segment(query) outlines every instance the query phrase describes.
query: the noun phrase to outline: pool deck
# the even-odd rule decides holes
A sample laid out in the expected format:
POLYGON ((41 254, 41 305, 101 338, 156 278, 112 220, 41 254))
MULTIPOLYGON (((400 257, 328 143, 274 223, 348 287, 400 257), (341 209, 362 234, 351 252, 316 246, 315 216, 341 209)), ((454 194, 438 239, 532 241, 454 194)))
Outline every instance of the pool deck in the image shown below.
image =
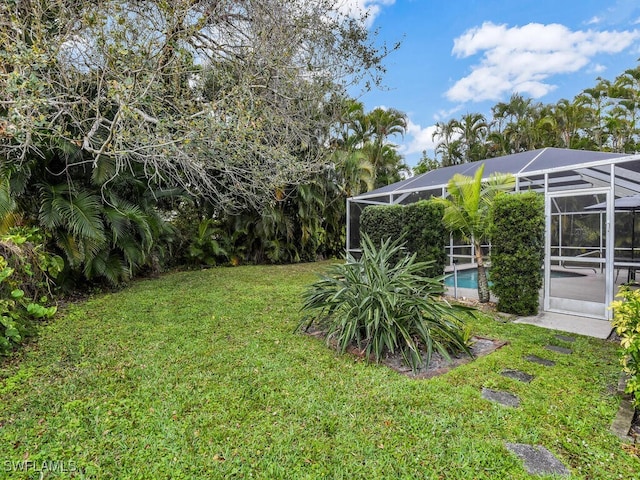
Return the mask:
MULTIPOLYGON (((539 314, 535 316, 517 317, 513 322, 539 326, 539 327, 604 339, 610 335, 612 328, 610 321, 603 319, 591 318, 587 316, 543 311, 541 306, 539 314)), ((555 294, 560 297, 564 296, 586 302, 595 300, 604 301, 604 276, 591 270, 581 272, 585 275, 578 278, 570 278, 552 279, 552 284, 555 294)), ((455 292, 453 287, 447 287, 447 294, 462 299, 478 300, 477 289, 459 288, 455 292)), ((621 272, 616 279, 616 285, 620 285, 626 278, 626 272, 621 272)), ((471 265, 460 265, 457 269, 462 270, 476 267, 471 265)), ((497 303, 497 299, 492 295, 490 300, 497 303)), ((451 273, 452 269, 448 268, 446 273, 451 273)))
POLYGON ((605 320, 551 312, 542 312, 535 316, 517 318, 513 323, 520 323, 534 325, 549 329, 603 339, 608 338, 613 329, 610 322, 605 320))

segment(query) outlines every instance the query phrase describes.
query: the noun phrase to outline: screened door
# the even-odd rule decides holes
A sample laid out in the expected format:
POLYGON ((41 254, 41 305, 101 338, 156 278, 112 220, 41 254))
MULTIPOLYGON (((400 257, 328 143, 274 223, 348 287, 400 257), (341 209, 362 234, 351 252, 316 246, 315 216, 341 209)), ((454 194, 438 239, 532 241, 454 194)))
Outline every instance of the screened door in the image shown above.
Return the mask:
POLYGON ((545 310, 605 319, 609 316, 607 307, 612 299, 613 267, 612 248, 609 219, 613 213, 609 201, 610 189, 590 189, 578 192, 548 194, 546 200, 547 226, 546 241, 544 303, 545 310), (597 204, 605 205, 602 209, 587 208, 597 204))

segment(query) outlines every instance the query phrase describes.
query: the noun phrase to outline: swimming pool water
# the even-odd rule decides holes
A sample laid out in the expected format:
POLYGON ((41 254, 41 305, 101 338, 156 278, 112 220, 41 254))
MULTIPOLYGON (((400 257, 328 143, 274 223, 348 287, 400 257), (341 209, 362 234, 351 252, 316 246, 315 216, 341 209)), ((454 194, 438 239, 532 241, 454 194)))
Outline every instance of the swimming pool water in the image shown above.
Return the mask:
MULTIPOLYGON (((458 280, 458 288, 464 288, 477 289, 477 269, 475 268, 470 269, 458 270, 457 274, 458 280)), ((582 274, 573 272, 567 272, 552 270, 551 273, 551 278, 562 278, 579 277, 583 276, 582 274)), ((454 286, 454 280, 453 273, 448 273, 444 280, 445 286, 452 287, 454 286)))
MULTIPOLYGON (((463 288, 478 289, 478 276, 477 269, 473 268, 474 269, 457 270, 457 284, 458 288, 463 288)), ((449 287, 454 287, 454 277, 453 273, 449 273, 445 278, 444 284, 449 287)))

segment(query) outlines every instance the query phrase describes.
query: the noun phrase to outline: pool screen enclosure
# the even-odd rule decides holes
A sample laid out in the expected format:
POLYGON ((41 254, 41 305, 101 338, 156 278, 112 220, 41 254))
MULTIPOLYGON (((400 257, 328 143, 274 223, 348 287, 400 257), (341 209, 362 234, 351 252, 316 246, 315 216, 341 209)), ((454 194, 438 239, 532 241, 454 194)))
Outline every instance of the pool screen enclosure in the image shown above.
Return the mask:
MULTIPOLYGON (((485 164, 484 179, 495 173, 511 173, 516 179, 515 191, 535 191, 545 196, 545 277, 541 303, 544 310, 562 312, 609 320, 611 313, 607 307, 613 299, 618 285, 634 279, 636 270, 640 268, 640 255, 636 250, 640 237, 636 235, 636 209, 619 207, 630 197, 637 196, 640 202, 640 155, 551 148, 544 148, 471 163, 437 169, 370 192, 347 199, 347 251, 355 255, 359 253, 360 237, 359 221, 362 211, 370 205, 408 204, 423 199, 447 195, 447 182, 457 173, 472 177, 479 166, 485 164), (578 277, 550 277, 553 270, 581 273, 578 277)), ((473 263, 473 253, 469 245, 460 244, 453 239, 447 249, 451 263, 455 257, 461 263, 473 263)))

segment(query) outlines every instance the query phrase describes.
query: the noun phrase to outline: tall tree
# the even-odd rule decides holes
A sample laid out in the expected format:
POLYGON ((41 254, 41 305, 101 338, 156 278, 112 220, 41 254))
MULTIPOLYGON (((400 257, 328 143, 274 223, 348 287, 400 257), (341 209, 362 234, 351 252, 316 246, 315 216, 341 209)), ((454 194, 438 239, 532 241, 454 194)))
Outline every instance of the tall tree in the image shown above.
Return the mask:
POLYGON ((460 139, 460 134, 457 129, 457 122, 454 118, 446 122, 441 121, 436 123, 436 127, 432 135, 432 140, 437 141, 435 153, 440 155, 440 162, 442 166, 449 166, 463 163, 462 143, 460 139))
POLYGON ((169 2, 150 0, 136 2, 71 0, 60 2, 34 0, 27 2, 3 2, 0 6, 0 41, 5 48, 0 51, 0 156, 18 168, 25 168, 30 158, 40 158, 48 151, 78 150, 72 156, 61 154, 56 171, 61 175, 79 161, 92 170, 107 161, 114 177, 138 163, 152 182, 178 184, 196 195, 206 196, 222 210, 268 204, 279 184, 298 184, 319 168, 325 158, 321 146, 334 119, 325 99, 366 77, 373 82, 379 81, 380 62, 386 51, 374 47, 364 22, 344 15, 335 0, 242 0, 233 2, 180 0, 169 2))
POLYGON ((579 96, 572 101, 565 99, 561 99, 551 108, 549 113, 542 118, 541 122, 549 123, 556 134, 558 147, 566 148, 574 148, 580 131, 587 126, 588 109, 584 107, 585 99, 579 96))
POLYGON ((622 151, 631 152, 635 151, 638 137, 638 116, 640 112, 640 66, 632 69, 628 69, 616 78, 609 91, 610 97, 616 100, 617 105, 616 113, 618 116, 623 113, 626 121, 623 123, 628 127, 628 131, 626 132, 622 151))
POLYGON ((464 157, 464 162, 471 162, 484 159, 486 155, 485 141, 489 129, 485 116, 479 113, 467 113, 459 120, 455 120, 455 127, 459 133, 461 141, 464 147, 463 155, 464 157))
POLYGON ((407 125, 406 115, 398 110, 377 108, 369 112, 366 117, 371 129, 363 147, 363 151, 372 165, 376 168, 376 186, 383 186, 400 180, 400 171, 407 169, 395 145, 391 143, 390 138, 396 135, 404 136, 407 125))
MULTIPOLYGON (((345 16, 335 0, 241 0, 232 2, 212 0, 138 1, 32 0, 0 3, 0 182, 7 181, 17 210, 25 212, 24 218, 52 230, 59 248, 67 253, 67 262, 90 276, 109 269, 116 280, 141 265, 152 253, 148 232, 157 233, 152 224, 159 200, 169 188, 176 187, 210 203, 217 214, 265 210, 268 216, 283 191, 292 196, 296 186, 312 181, 324 172, 330 128, 341 111, 337 101, 354 82, 379 82, 386 47, 375 47, 364 19, 345 16), (148 205, 143 215, 136 210, 148 205), (130 246, 139 245, 139 255, 130 246)), ((265 220, 265 231, 290 233, 283 226, 271 229, 265 220)))
POLYGON ((440 167, 440 163, 436 160, 428 156, 426 150, 422 150, 422 155, 416 166, 412 170, 414 175, 419 175, 425 173, 429 171, 435 170, 440 167))
POLYGON ((506 135, 509 139, 511 153, 516 153, 533 147, 532 135, 533 123, 533 113, 535 109, 531 99, 524 98, 521 94, 514 93, 510 98, 509 102, 496 104, 493 108, 494 119, 499 131, 506 135))
POLYGON ((583 100, 583 104, 587 110, 588 119, 586 123, 587 133, 592 139, 595 145, 598 150, 602 149, 604 142, 604 117, 605 109, 611 104, 608 100, 608 94, 611 84, 608 80, 598 78, 598 82, 594 87, 585 89, 579 95, 583 100))

